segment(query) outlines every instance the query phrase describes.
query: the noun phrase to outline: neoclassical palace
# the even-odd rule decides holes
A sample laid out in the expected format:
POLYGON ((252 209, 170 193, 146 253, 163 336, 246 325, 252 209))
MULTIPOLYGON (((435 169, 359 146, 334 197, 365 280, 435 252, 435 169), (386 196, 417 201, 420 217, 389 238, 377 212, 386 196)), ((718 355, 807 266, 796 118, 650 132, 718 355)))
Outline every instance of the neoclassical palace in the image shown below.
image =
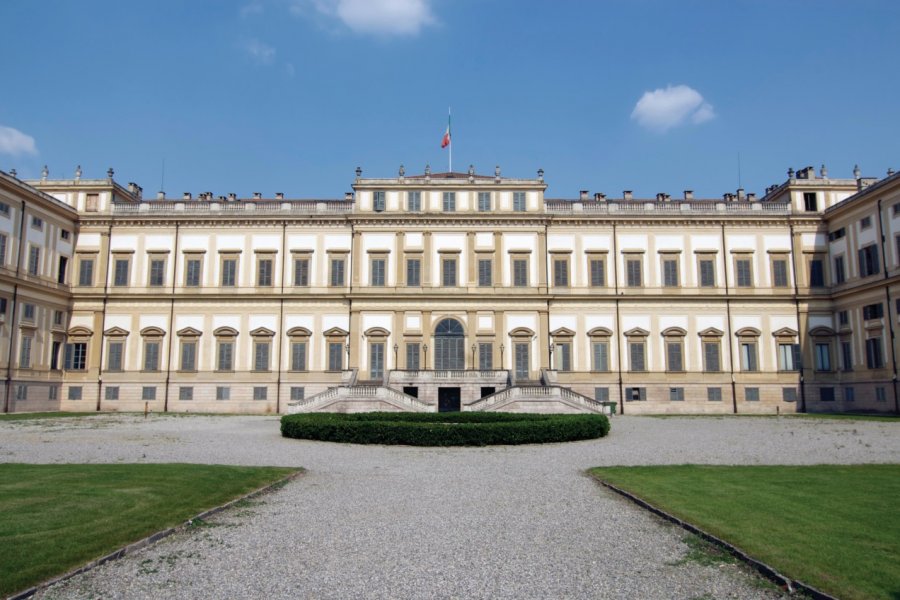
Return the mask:
POLYGON ((20 181, 14 172, 0 172, 0 366, 4 369, 3 410, 254 412, 393 410, 493 410, 559 412, 617 410, 624 413, 764 413, 810 411, 898 411, 896 326, 900 309, 900 175, 837 179, 810 167, 794 171, 759 197, 740 189, 713 200, 659 193, 652 199, 584 192, 571 199, 548 199, 542 170, 532 179, 452 172, 408 176, 401 167, 396 178, 364 178, 360 170, 343 200, 201 194, 145 199, 138 184, 119 185, 111 168, 106 178, 51 179, 46 168, 40 180, 20 181))

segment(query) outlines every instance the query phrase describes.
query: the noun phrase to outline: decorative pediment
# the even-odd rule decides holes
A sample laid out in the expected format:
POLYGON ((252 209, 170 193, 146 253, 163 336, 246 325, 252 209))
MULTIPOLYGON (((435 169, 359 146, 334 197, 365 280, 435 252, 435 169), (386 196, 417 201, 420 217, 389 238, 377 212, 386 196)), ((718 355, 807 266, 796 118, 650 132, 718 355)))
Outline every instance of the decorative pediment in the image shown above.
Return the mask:
POLYGON ((93 335, 92 330, 84 326, 78 326, 71 327, 67 332, 67 337, 89 337, 93 335))
POLYGON ((797 331, 787 327, 783 327, 773 332, 773 337, 795 337, 799 334, 797 331))
POLYGON ((685 329, 678 327, 669 327, 661 332, 663 336, 668 337, 684 337, 687 332, 685 329))
POLYGON ((387 337, 391 334, 388 330, 382 327, 372 327, 364 332, 364 336, 369 337, 387 337))
POLYGON ((564 327, 560 327, 549 334, 553 337, 572 337, 576 334, 574 331, 568 328, 564 327))
POLYGON ((153 326, 143 328, 140 332, 140 335, 146 337, 160 337, 165 336, 165 331, 159 327, 153 326))
POLYGON ((722 337, 724 334, 724 332, 714 327, 709 327, 699 332, 699 337, 722 337))
POLYGON ((218 328, 213 331, 213 335, 217 337, 236 337, 239 333, 236 329, 227 326, 223 326, 218 328))
POLYGON ((130 332, 118 326, 114 326, 103 332, 106 337, 124 337, 128 336, 130 332))
POLYGON ((339 327, 332 327, 324 332, 323 336, 330 337, 345 337, 349 335, 349 332, 339 327))
POLYGON ((625 332, 624 335, 628 337, 646 337, 649 335, 649 331, 639 327, 635 327, 625 332))
POLYGON ((745 327, 736 331, 735 335, 739 337, 759 337, 761 334, 760 330, 752 327, 745 327))
POLYGON ((595 327, 587 332, 588 337, 609 337, 612 335, 612 331, 605 327, 595 327))
POLYGON ((289 337, 307 337, 311 336, 312 332, 307 328, 298 326, 299 327, 294 327, 288 330, 286 333, 289 337))
POLYGON ((835 332, 832 328, 825 326, 819 326, 809 330, 809 335, 819 337, 835 336, 835 332))
POLYGON ((274 331, 265 327, 259 327, 249 332, 252 337, 272 337, 276 334, 274 331))
POLYGON ((509 336, 514 337, 531 337, 535 335, 534 331, 529 328, 525 327, 517 327, 509 332, 509 336))
POLYGON ((176 335, 183 337, 198 337, 202 335, 201 331, 195 328, 191 327, 186 327, 176 332, 176 335))

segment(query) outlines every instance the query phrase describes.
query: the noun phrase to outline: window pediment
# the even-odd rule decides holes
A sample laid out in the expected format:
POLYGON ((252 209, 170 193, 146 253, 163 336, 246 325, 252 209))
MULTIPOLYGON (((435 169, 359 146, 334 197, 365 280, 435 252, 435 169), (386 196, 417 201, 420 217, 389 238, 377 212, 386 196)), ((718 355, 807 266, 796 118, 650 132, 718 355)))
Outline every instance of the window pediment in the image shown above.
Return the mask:
POLYGON ((809 335, 819 337, 830 337, 835 335, 835 331, 831 328, 826 326, 819 326, 809 330, 809 335))
POLYGON ((649 331, 639 327, 635 327, 625 332, 624 335, 628 337, 646 337, 649 335, 649 331))
POLYGON ((276 334, 274 331, 265 327, 259 327, 249 332, 252 337, 272 337, 276 334))
POLYGON ((161 337, 165 336, 165 331, 158 327, 154 326, 146 327, 140 331, 140 335, 146 337, 161 337))
POLYGON ((684 337, 687 332, 685 329, 678 327, 669 327, 661 332, 663 336, 668 337, 684 337))
POLYGON ((364 332, 364 337, 387 337, 391 334, 388 330, 382 327, 372 327, 364 332))
POLYGON ((227 326, 223 326, 218 328, 213 331, 213 335, 217 337, 236 337, 239 333, 236 329, 227 326))
POLYGON ((289 337, 310 337, 312 333, 310 330, 304 327, 298 326, 299 327, 294 327, 288 330, 286 333, 289 337))
POLYGON ((787 327, 783 327, 773 332, 773 337, 795 337, 799 334, 797 331, 787 327))
POLYGON ((549 334, 553 337, 572 337, 576 334, 574 331, 568 328, 564 327, 560 327, 549 334))
POLYGON ((330 337, 345 337, 349 335, 349 332, 339 327, 332 327, 324 332, 323 336, 330 337))
POLYGON ((735 335, 739 337, 758 337, 761 335, 761 331, 755 328, 751 327, 744 327, 735 332, 735 335))
POLYGON ((85 326, 77 326, 70 328, 67 332, 68 337, 89 337, 93 335, 93 331, 85 326))
POLYGON ((510 337, 531 337, 535 335, 534 331, 529 328, 525 327, 517 327, 509 332, 510 337))
POLYGON ((186 327, 176 332, 176 335, 183 337, 198 337, 202 335, 201 331, 195 328, 191 327, 186 327))
POLYGON ((709 327, 699 332, 699 337, 722 337, 724 334, 724 332, 714 327, 709 327))
POLYGON ((118 326, 112 327, 103 332, 106 337, 127 337, 130 332, 118 326))
POLYGON ((612 335, 612 331, 605 327, 595 327, 587 332, 588 337, 609 337, 612 335))

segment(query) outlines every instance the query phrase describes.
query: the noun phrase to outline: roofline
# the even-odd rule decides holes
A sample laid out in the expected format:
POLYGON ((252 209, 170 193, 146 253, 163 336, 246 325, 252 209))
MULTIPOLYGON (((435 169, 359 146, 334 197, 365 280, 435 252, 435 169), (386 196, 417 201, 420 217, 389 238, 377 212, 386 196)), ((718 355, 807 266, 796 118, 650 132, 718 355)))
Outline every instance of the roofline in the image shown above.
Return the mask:
POLYGON ((848 205, 867 196, 868 194, 877 192, 880 189, 891 184, 900 179, 900 172, 897 172, 874 183, 864 188, 856 193, 826 209, 822 214, 825 215, 842 210, 848 205))
POLYGON ((59 208, 71 213, 77 217, 78 211, 73 207, 42 191, 34 187, 28 183, 15 177, 4 171, 0 170, 0 179, 20 189, 25 192, 51 203, 55 208, 59 208))

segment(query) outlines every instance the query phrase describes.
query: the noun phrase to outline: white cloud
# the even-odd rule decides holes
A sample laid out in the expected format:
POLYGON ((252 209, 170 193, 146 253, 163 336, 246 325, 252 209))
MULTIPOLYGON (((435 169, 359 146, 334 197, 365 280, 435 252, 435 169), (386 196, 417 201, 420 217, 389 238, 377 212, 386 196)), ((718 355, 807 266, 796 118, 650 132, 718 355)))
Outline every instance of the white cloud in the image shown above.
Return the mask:
POLYGON ((383 35, 417 35, 423 27, 436 23, 430 5, 431 0, 296 0, 290 8, 295 15, 308 16, 311 7, 320 14, 337 19, 356 33, 383 35))
POLYGON ((251 15, 263 13, 264 9, 263 5, 259 1, 254 1, 242 6, 239 12, 242 18, 245 18, 251 15))
POLYGON ((34 138, 14 128, 0 125, 0 153, 14 156, 27 155, 35 155, 38 153, 34 138))
POLYGON ((695 124, 699 124, 711 120, 716 116, 712 105, 704 100, 703 96, 697 91, 686 85, 669 86, 664 89, 660 88, 652 91, 645 92, 636 104, 631 114, 631 118, 637 121, 641 126, 654 131, 663 132, 689 121, 695 124))
POLYGON ((243 48, 251 59, 258 64, 265 65, 269 65, 273 63, 275 59, 276 52, 275 48, 255 39, 250 39, 244 43, 243 48))

